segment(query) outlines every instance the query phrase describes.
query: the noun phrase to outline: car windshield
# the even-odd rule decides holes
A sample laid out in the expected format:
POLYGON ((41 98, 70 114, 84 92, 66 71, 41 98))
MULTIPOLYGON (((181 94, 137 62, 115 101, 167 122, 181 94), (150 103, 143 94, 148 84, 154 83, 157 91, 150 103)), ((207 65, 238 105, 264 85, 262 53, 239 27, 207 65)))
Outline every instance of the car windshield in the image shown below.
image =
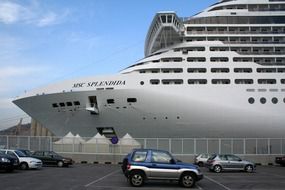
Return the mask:
POLYGON ((28 156, 21 151, 17 150, 14 152, 20 157, 26 157, 28 156))

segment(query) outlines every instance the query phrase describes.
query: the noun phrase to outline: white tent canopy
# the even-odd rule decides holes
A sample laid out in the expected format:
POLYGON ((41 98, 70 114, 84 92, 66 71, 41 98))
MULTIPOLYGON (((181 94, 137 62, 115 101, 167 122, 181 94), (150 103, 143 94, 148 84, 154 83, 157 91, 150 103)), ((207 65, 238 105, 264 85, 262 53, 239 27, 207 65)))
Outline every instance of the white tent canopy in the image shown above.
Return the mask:
POLYGON ((140 146, 140 143, 137 141, 127 133, 126 135, 121 138, 119 144, 122 145, 129 145, 136 146, 140 146))
POLYGON ((96 135, 86 142, 86 144, 105 144, 109 145, 110 143, 110 142, 104 135, 100 135, 98 132, 96 135))
POLYGON ((64 137, 59 140, 53 143, 58 144, 74 144, 72 143, 77 144, 84 143, 85 141, 77 134, 75 137, 70 131, 69 133, 64 136, 64 137))

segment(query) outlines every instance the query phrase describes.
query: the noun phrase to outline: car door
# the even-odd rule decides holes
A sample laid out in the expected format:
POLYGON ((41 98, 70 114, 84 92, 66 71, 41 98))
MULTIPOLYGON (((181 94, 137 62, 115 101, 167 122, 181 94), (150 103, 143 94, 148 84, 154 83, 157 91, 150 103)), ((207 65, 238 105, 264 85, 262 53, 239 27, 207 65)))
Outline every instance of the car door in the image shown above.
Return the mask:
POLYGON ((232 155, 227 155, 228 159, 230 163, 230 168, 233 169, 237 169, 235 170, 242 169, 243 169, 244 166, 243 165, 242 158, 241 160, 238 156, 232 155))
POLYGON ((55 159, 53 154, 51 153, 53 152, 47 151, 44 152, 44 157, 46 161, 49 165, 56 165, 57 164, 57 160, 55 159))
POLYGON ((179 176, 179 171, 180 167, 173 162, 173 158, 169 155, 169 153, 162 151, 152 151, 151 154, 150 178, 154 178, 173 179, 177 179, 179 176))
POLYGON ((230 161, 229 163, 228 159, 226 155, 219 155, 219 162, 218 160, 219 165, 221 165, 223 169, 227 169, 230 168, 230 161))

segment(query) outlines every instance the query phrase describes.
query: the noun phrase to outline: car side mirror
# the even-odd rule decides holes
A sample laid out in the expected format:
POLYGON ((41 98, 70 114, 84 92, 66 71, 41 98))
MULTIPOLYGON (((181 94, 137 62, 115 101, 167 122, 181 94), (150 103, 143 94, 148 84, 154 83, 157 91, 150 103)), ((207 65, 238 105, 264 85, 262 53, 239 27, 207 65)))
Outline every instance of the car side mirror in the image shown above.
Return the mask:
POLYGON ((183 162, 181 160, 177 159, 176 162, 183 162))
POLYGON ((173 159, 171 159, 170 162, 170 164, 176 164, 176 161, 173 159))

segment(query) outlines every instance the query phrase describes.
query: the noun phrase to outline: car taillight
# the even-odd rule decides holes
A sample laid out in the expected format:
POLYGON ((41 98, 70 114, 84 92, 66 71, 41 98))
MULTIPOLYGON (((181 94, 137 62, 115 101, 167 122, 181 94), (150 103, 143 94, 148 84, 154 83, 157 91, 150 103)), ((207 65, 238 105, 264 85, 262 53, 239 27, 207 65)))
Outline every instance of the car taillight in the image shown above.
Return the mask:
POLYGON ((131 165, 129 164, 127 164, 127 169, 128 171, 131 167, 131 165))
POLYGON ((285 157, 282 157, 282 160, 285 160, 285 157))

